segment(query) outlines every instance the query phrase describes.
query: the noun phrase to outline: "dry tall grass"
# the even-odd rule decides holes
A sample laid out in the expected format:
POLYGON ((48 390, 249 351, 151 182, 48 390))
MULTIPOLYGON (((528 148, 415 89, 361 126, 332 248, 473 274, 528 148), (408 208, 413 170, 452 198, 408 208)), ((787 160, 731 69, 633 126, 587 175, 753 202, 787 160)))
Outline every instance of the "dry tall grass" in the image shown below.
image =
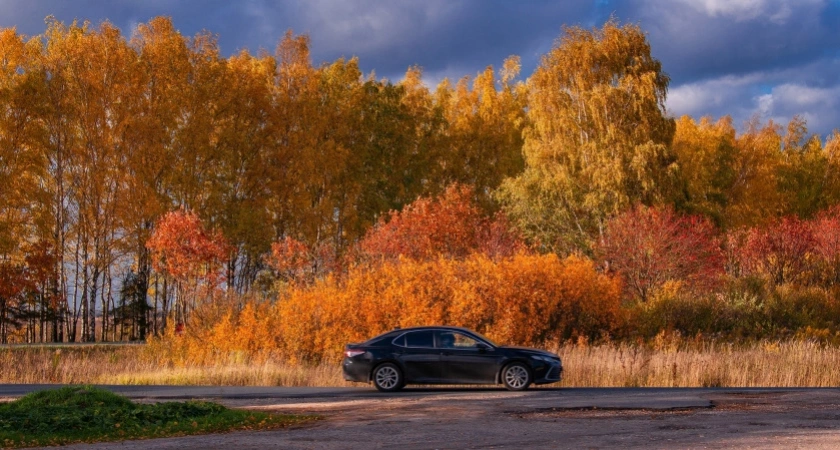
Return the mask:
POLYGON ((559 348, 557 352, 563 359, 565 369, 563 385, 571 387, 599 386, 598 387, 833 387, 840 386, 840 371, 835 370, 840 362, 840 348, 822 346, 815 343, 803 341, 759 343, 744 347, 717 343, 696 344, 688 348, 670 347, 649 348, 622 344, 599 346, 580 346, 570 345, 559 348))
MULTIPOLYGON (((654 348, 621 344, 591 345, 566 345, 554 350, 563 358, 566 373, 561 386, 579 387, 840 387, 840 348, 802 341, 754 343, 748 346, 711 343, 684 345, 659 345, 654 348)), ((175 367, 158 363, 143 346, 126 348, 44 349, 0 349, 0 383, 50 383, 230 385, 324 386, 346 386, 351 384, 344 381, 338 364, 323 364, 315 366, 295 365, 273 361, 255 364, 235 360, 211 366, 197 367, 175 367)))

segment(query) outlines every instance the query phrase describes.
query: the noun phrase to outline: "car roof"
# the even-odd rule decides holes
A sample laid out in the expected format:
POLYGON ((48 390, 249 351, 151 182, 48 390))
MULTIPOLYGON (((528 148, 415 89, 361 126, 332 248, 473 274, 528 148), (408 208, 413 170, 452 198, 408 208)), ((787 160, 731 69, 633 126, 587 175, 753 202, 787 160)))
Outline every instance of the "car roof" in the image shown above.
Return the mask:
POLYGON ((450 326, 440 325, 442 326, 421 326, 402 328, 398 328, 391 331, 396 332, 416 331, 431 330, 441 330, 439 329, 458 331, 463 331, 471 333, 475 333, 469 329, 464 327, 450 326))

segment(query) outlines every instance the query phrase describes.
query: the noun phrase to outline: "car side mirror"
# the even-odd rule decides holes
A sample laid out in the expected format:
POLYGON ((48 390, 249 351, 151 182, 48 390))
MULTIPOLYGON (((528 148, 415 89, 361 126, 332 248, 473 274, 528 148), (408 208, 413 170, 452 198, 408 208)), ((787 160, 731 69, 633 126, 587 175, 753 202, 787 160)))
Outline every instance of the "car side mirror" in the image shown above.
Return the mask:
POLYGON ((486 352, 490 347, 486 344, 482 342, 477 342, 475 346, 481 352, 486 352))

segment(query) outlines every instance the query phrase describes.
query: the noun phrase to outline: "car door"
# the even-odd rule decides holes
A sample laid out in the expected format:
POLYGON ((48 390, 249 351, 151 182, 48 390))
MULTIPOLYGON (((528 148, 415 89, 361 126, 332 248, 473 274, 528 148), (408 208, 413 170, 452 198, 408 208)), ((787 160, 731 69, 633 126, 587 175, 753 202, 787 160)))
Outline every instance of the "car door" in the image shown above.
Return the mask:
POLYGON ((430 330, 409 331, 395 340, 395 345, 401 347, 399 358, 405 370, 406 381, 415 383, 420 382, 436 382, 440 379, 442 372, 440 350, 434 347, 434 332, 430 330))
POLYGON ((494 383, 502 356, 491 347, 471 336, 454 330, 438 330, 436 338, 441 351, 441 359, 443 363, 443 371, 441 375, 446 381, 457 383, 494 383))

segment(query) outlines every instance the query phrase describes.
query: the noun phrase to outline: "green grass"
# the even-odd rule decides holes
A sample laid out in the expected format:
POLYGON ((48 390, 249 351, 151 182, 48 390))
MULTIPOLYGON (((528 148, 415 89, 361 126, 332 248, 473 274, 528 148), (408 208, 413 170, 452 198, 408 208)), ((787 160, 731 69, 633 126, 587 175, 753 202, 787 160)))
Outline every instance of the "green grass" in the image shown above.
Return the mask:
POLYGON ((0 405, 0 448, 57 445, 82 442, 93 442, 153 438, 243 430, 261 430, 278 428, 314 420, 316 416, 297 416, 229 409, 216 403, 196 401, 139 404, 105 390, 87 386, 78 386, 35 392, 13 402, 0 405))

